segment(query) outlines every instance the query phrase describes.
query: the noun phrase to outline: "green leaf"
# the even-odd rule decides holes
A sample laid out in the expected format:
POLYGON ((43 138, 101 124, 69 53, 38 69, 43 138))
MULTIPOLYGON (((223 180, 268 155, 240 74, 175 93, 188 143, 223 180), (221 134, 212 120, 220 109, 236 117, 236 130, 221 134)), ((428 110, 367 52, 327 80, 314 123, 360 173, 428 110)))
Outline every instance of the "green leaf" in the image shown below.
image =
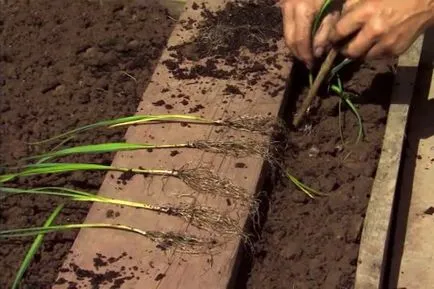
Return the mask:
POLYGON ((0 175, 0 184, 5 182, 10 181, 18 177, 34 176, 35 175, 47 174, 64 173, 76 171, 86 171, 90 170, 97 171, 113 171, 126 172, 130 171, 139 174, 169 175, 173 176, 177 174, 177 170, 150 169, 132 168, 118 167, 103 165, 88 163, 36 163, 23 166, 24 170, 20 171, 20 172, 2 175, 0 175))
POLYGON ((338 84, 336 85, 331 85, 331 89, 341 98, 350 109, 355 116, 357 120, 358 124, 358 133, 356 141, 356 144, 359 143, 363 136, 363 122, 361 117, 357 109, 351 100, 351 96, 352 94, 345 92, 343 89, 342 83, 338 75, 337 80, 338 84))
POLYGON ((29 144, 36 145, 43 144, 57 139, 73 137, 75 135, 82 132, 102 127, 111 128, 136 124, 141 124, 157 122, 190 122, 206 124, 211 124, 215 121, 208 120, 201 117, 188 115, 166 114, 161 115, 137 115, 102 121, 80 127, 74 129, 42 141, 34 142, 29 144))
MULTIPOLYGON (((40 232, 42 233, 38 233, 36 237, 31 246, 27 252, 19 268, 14 280, 13 284, 11 288, 14 289, 18 288, 19 284, 20 284, 25 272, 29 266, 31 261, 41 245, 44 237, 44 232, 40 232)), ((42 228, 47 228, 51 225, 54 220, 58 215, 62 209, 64 205, 63 204, 58 206, 57 207, 54 211, 53 211, 45 222, 42 228)))
POLYGON ((318 30, 323 19, 327 13, 326 13, 328 8, 329 8, 333 1, 334 0, 325 0, 323 3, 319 12, 315 17, 312 29, 312 38, 313 38, 318 30))
POLYGON ((287 178, 299 189, 311 198, 314 199, 314 196, 317 195, 321 196, 326 194, 321 193, 318 191, 306 185, 300 181, 295 177, 292 175, 287 171, 285 173, 287 178))
POLYGON ((156 145, 148 144, 142 144, 120 143, 103 143, 105 144, 100 144, 86 145, 67 148, 43 154, 28 157, 23 160, 33 160, 38 159, 38 164, 54 158, 64 157, 69 155, 76 154, 104 153, 122 151, 143 149, 154 148, 156 145))

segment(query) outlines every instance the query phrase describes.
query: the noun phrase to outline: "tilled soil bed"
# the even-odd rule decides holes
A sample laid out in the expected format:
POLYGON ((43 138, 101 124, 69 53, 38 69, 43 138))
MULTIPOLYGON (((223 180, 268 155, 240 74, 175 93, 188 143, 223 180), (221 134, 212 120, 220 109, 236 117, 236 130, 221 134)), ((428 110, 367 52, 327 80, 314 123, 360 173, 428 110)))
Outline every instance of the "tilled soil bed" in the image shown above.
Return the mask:
MULTIPOLYGON (((69 1, 36 0, 32 1, 0 1, 0 16, 1 44, 0 49, 0 129, 1 133, 0 148, 0 164, 13 164, 21 158, 49 148, 30 146, 25 144, 56 135, 68 129, 106 119, 134 114, 143 93, 175 22, 165 9, 155 1, 93 1, 79 0, 69 1)), ((50 288, 77 232, 66 232, 47 235, 41 249, 30 266, 22 284, 22 288, 50 288)), ((15 196, 0 200, 0 229, 40 226, 60 200, 50 197, 15 196)), ((28 178, 16 181, 9 185, 24 187, 47 186, 67 186, 95 192, 99 189, 104 173, 86 172, 69 175, 28 178)), ((0 288, 9 288, 31 240, 0 240, 0 288)), ((121 141, 125 131, 114 131, 85 134, 68 145, 121 141)), ((67 204, 58 219, 58 223, 79 223, 83 221, 89 208, 88 204, 67 204)), ((70 157, 64 161, 89 162, 111 164, 112 155, 70 157)))
MULTIPOLYGON (((347 79, 344 85, 347 91, 355 93, 359 96, 353 99, 363 120, 365 137, 360 143, 356 144, 358 125, 355 117, 346 106, 342 105, 341 121, 343 138, 347 144, 343 145, 339 130, 339 98, 323 92, 311 108, 306 124, 299 130, 290 132, 289 142, 284 161, 291 174, 303 181, 303 183, 327 195, 311 199, 294 185, 278 182, 270 194, 269 207, 259 239, 254 246, 254 252, 249 256, 252 267, 246 287, 251 289, 262 288, 296 289, 333 288, 347 289, 353 288, 362 226, 381 151, 391 90, 393 84, 395 64, 395 60, 385 60, 366 63, 343 72, 347 79)), ((298 107, 306 93, 306 89, 302 89, 297 102, 298 107)), ((303 82, 297 74, 294 80, 296 86, 303 82)), ((292 97, 297 97, 297 92, 293 91, 292 97)))

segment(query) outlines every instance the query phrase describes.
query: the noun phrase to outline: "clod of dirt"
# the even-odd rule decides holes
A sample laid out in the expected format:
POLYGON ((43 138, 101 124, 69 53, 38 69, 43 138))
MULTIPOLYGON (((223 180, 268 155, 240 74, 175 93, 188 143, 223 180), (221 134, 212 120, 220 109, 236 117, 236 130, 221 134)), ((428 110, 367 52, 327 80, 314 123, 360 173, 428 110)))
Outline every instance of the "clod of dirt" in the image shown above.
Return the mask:
POLYGON ((234 85, 226 85, 226 88, 222 91, 226 94, 235 95, 244 95, 238 87, 234 85))
POLYGON ((162 106, 166 104, 167 103, 163 100, 159 100, 155 102, 153 102, 151 103, 155 106, 162 106))
POLYGON ((94 266, 97 270, 102 267, 104 267, 108 265, 108 262, 106 261, 106 257, 101 254, 97 253, 97 257, 93 258, 94 266))
POLYGON ((237 162, 235 165, 236 168, 247 168, 247 165, 246 164, 241 162, 237 162))
POLYGON ((135 173, 132 170, 128 170, 130 171, 124 172, 118 177, 118 181, 119 181, 124 185, 126 185, 128 181, 132 179, 134 177, 135 173))
POLYGON ((111 209, 110 209, 106 211, 106 217, 109 218, 116 218, 120 216, 120 213, 111 209))
POLYGON ((424 214, 429 215, 433 215, 434 213, 434 207, 429 207, 428 209, 424 211, 424 214))
POLYGON ((170 156, 173 157, 181 153, 177 150, 174 150, 170 152, 170 156))
POLYGON ((199 9, 199 5, 195 2, 193 2, 192 5, 192 9, 195 10, 199 9))
POLYGON ((188 113, 194 113, 198 112, 206 107, 202 106, 204 105, 199 104, 195 106, 194 107, 189 109, 188 113))
POLYGON ((159 281, 163 279, 166 275, 162 273, 159 273, 155 278, 154 280, 157 281, 159 281))

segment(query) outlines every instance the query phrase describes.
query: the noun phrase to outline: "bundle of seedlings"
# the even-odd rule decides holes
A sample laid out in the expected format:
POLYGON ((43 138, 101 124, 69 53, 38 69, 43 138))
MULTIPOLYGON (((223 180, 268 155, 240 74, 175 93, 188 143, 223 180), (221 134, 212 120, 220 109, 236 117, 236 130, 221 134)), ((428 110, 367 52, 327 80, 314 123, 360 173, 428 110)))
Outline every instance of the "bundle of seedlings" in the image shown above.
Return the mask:
POLYGON ((215 232, 221 235, 233 235, 235 234, 242 235, 243 233, 236 220, 226 215, 221 214, 211 207, 197 206, 194 204, 181 204, 178 206, 167 205, 161 206, 144 203, 106 197, 91 193, 78 190, 60 187, 46 187, 26 189, 0 186, 0 198, 5 197, 22 194, 35 195, 49 195, 63 197, 72 201, 85 202, 96 202, 137 208, 182 218, 195 227, 205 230, 211 233, 215 232))
MULTIPOLYGON (((209 238, 207 239, 194 236, 181 234, 172 232, 146 231, 130 226, 119 224, 96 223, 90 224, 74 224, 52 225, 55 219, 59 214, 65 205, 60 203, 56 208, 49 216, 41 227, 23 228, 0 231, 0 239, 5 239, 36 236, 25 256, 18 270, 13 283, 11 289, 15 289, 19 288, 22 279, 31 262, 42 244, 44 236, 47 233, 78 229, 86 229, 90 228, 97 229, 110 229, 124 231, 137 234, 155 243, 157 248, 164 251, 174 248, 178 251, 185 253, 191 254, 208 253, 212 252, 218 248, 220 244, 214 239, 209 238)), ((18 191, 12 193, 23 193, 18 191)))
POLYGON ((73 224, 53 225, 38 227, 24 228, 5 230, 0 231, 0 239, 32 236, 36 236, 43 234, 68 230, 81 229, 86 229, 90 228, 95 229, 111 229, 129 232, 137 234, 146 238, 153 242, 155 242, 157 247, 163 250, 167 250, 173 247, 176 247, 176 249, 186 253, 193 253, 208 252, 217 246, 218 242, 213 239, 205 239, 190 235, 179 234, 172 232, 148 231, 143 230, 131 226, 120 224, 96 223, 73 224))
MULTIPOLYGON (((277 167, 282 171, 283 176, 295 184, 302 192, 307 193, 310 197, 321 194, 305 185, 286 170, 284 170, 275 149, 282 144, 278 141, 272 141, 269 143, 263 141, 248 139, 241 140, 219 141, 201 140, 177 144, 165 144, 161 145, 153 144, 121 143, 115 143, 99 144, 79 146, 56 150, 47 153, 26 158, 23 160, 36 160, 38 164, 51 160, 74 154, 103 153, 110 152, 140 150, 186 148, 190 148, 199 149, 208 152, 215 153, 219 153, 239 158, 255 155, 260 156, 272 166, 277 167)), ((209 192, 209 184, 213 183, 217 186, 217 182, 211 182, 208 180, 215 179, 207 172, 202 170, 202 174, 210 176, 205 181, 202 188, 205 192, 209 192)), ((274 135, 288 135, 281 130, 274 131, 274 135)), ((197 182, 190 178, 188 183, 193 183, 192 187, 197 188, 197 182)), ((222 194, 225 196, 230 197, 228 194, 222 194)), ((251 204, 256 206, 256 201, 251 204)), ((244 127, 248 127, 245 123, 244 127)))
POLYGON ((259 115, 251 116, 247 115, 217 120, 207 119, 202 117, 190 115, 162 114, 164 115, 137 115, 124 117, 102 121, 76 128, 52 137, 48 139, 31 143, 29 144, 38 145, 54 141, 55 140, 62 140, 61 144, 66 142, 78 134, 82 132, 100 128, 112 128, 135 125, 139 125, 163 123, 199 124, 204 125, 211 125, 225 127, 233 129, 270 135, 276 130, 287 131, 286 127, 283 121, 274 117, 266 115, 259 115))
POLYGON ((86 171, 90 170, 97 171, 114 171, 125 172, 147 176, 151 175, 167 177, 174 177, 180 180, 197 192, 212 196, 220 197, 237 201, 242 206, 249 208, 256 207, 256 202, 253 196, 245 189, 234 184, 229 180, 225 178, 220 178, 208 169, 200 167, 196 168, 182 168, 178 170, 153 169, 141 168, 129 168, 87 163, 39 163, 24 166, 16 172, 0 175, 0 184, 8 182, 20 177, 24 177, 45 174, 54 174, 78 171, 86 171))
POLYGON ((259 155, 266 158, 269 154, 269 149, 267 143, 256 140, 248 140, 246 139, 241 141, 237 140, 223 141, 199 140, 190 142, 175 144, 150 144, 128 143, 124 142, 114 143, 108 143, 88 145, 78 146, 51 151, 47 153, 24 158, 23 161, 36 160, 38 164, 46 161, 77 154, 86 154, 103 153, 123 151, 145 150, 187 148, 197 149, 212 153, 219 153, 239 158, 255 155, 259 155))

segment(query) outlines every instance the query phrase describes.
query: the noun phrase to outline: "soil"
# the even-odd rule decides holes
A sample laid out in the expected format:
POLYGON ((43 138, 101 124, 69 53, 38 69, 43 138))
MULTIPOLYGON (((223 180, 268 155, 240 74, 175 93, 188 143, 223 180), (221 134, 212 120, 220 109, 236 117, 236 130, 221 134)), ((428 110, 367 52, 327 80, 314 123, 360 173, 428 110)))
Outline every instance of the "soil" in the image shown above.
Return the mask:
MULTIPOLYGON (((48 150, 49 146, 31 146, 26 143, 42 140, 78 126, 112 118, 134 114, 146 86, 175 23, 167 11, 155 1, 93 1, 79 0, 69 1, 36 0, 32 1, 0 1, 0 28, 1 32, 0 53, 0 128, 1 132, 0 149, 0 166, 15 164, 17 160, 29 155, 48 150)), ((30 266, 22 283, 22 288, 50 288, 77 233, 71 232, 48 234, 30 266)), ((13 196, 0 201, 0 230, 41 225, 59 202, 58 198, 46 197, 13 196)), ((47 176, 17 180, 7 185, 25 187, 48 186, 65 186, 96 192, 101 184, 104 174, 83 172, 56 176, 47 176)), ((0 240, 0 288, 9 288, 32 239, 0 240)), ((122 141, 125 130, 116 130, 109 132, 94 132, 73 140, 68 145, 122 141)), ((83 221, 89 208, 88 204, 67 204, 55 223, 79 223, 83 221)), ((111 164, 112 154, 92 156, 68 157, 64 161, 111 164)), ((91 277, 98 280, 91 284, 106 282, 118 289, 125 275, 117 275, 91 277)), ((110 216, 118 216, 118 212, 110 212, 110 216)), ((79 268, 70 268, 79 273, 79 268)))
MULTIPOLYGON (((347 79, 344 85, 347 91, 358 94, 352 101, 358 106, 358 111, 362 118, 365 136, 362 142, 356 144, 358 125, 356 118, 348 108, 343 105, 341 115, 344 120, 343 135, 346 145, 343 145, 339 131, 339 98, 323 92, 311 109, 308 117, 301 129, 290 133, 288 147, 285 152, 284 163, 289 172, 305 184, 328 196, 310 198, 291 183, 280 182, 275 184, 269 200, 269 207, 259 239, 254 245, 254 252, 246 263, 251 263, 247 284, 240 285, 240 288, 282 288, 313 289, 338 288, 342 289, 353 288, 361 230, 381 150, 391 90, 393 84, 395 64, 395 60, 384 60, 355 65, 343 72, 347 79)), ((303 88, 297 102, 297 108, 308 90, 303 88)), ((293 82, 302 84, 303 80, 296 76, 293 82)))
MULTIPOLYGON (((86 123, 133 113, 171 27, 165 11, 150 8, 130 9, 131 4, 117 5, 107 2, 69 1, 38 1, 25 4, 6 4, 1 20, 3 48, 0 57, 2 94, 9 96, 0 99, 2 133, 0 163, 11 163, 35 151, 35 147, 24 146, 25 142, 40 140, 86 123)), ((364 121, 365 139, 353 146, 357 131, 357 122, 347 107, 343 105, 344 124, 343 135, 348 144, 343 145, 340 138, 338 98, 323 93, 310 110, 307 121, 299 131, 292 131, 283 160, 290 173, 306 184, 329 196, 310 199, 290 183, 282 181, 275 184, 267 202, 269 206, 258 241, 253 244, 254 252, 246 257, 244 269, 251 265, 247 280, 242 281, 236 288, 352 288, 359 245, 359 236, 381 148, 388 107, 394 61, 380 61, 346 68, 344 85, 347 90, 359 94, 354 100, 364 121)), ((267 71, 265 66, 241 52, 268 53, 267 64, 280 68, 273 53, 277 50, 276 42, 282 38, 281 13, 274 0, 260 0, 242 4, 233 0, 216 14, 194 3, 193 9, 203 9, 204 22, 184 21, 184 30, 196 26, 201 33, 198 38, 170 49, 172 57, 164 63, 175 78, 199 81, 202 76, 242 80, 247 87, 256 83, 267 71), (191 68, 184 66, 185 60, 203 60, 191 68)), ((42 249, 26 275, 23 288, 49 288, 75 236, 74 232, 47 235, 42 249)), ((59 200, 51 198, 12 197, 0 203, 0 229, 30 226, 42 223, 59 200)), ((69 175, 18 180, 14 185, 29 186, 49 185, 77 187, 88 190, 99 188, 103 174, 75 173, 69 175)), ((0 277, 0 288, 6 288, 10 283, 29 244, 28 240, 0 241, 0 268, 3 273, 0 277)), ((97 272, 112 256, 95 256, 95 272, 84 271, 71 264, 62 270, 73 270, 79 278, 88 278, 95 288, 106 282, 119 289, 123 281, 134 276, 124 272, 97 272)), ((58 221, 81 222, 89 208, 85 204, 67 205, 58 221)), ((121 139, 124 131, 109 134, 101 132, 76 139, 74 143, 112 141, 121 139)), ((71 158, 67 161, 86 161, 110 163, 112 155, 71 158)), ((285 88, 270 82, 262 90, 272 98, 285 88)), ((225 97, 244 97, 237 86, 227 86, 225 97)), ((297 85, 307 80, 307 75, 295 73, 297 85)), ((298 106, 306 89, 293 94, 298 106)), ((204 109, 200 104, 189 108, 191 114, 204 109)), ((184 105, 189 104, 188 97, 181 95, 171 97, 182 99, 184 105)), ((168 101, 161 100, 153 105, 166 106, 168 101)), ((128 172, 119 183, 128 182, 128 172)), ((111 211, 106 216, 114 218, 117 212, 111 211)), ((69 284, 70 288, 77 288, 77 284, 69 284)), ((246 164, 238 163, 237 167, 242 168, 246 164)), ((162 274, 155 279, 166 277, 162 274)))

